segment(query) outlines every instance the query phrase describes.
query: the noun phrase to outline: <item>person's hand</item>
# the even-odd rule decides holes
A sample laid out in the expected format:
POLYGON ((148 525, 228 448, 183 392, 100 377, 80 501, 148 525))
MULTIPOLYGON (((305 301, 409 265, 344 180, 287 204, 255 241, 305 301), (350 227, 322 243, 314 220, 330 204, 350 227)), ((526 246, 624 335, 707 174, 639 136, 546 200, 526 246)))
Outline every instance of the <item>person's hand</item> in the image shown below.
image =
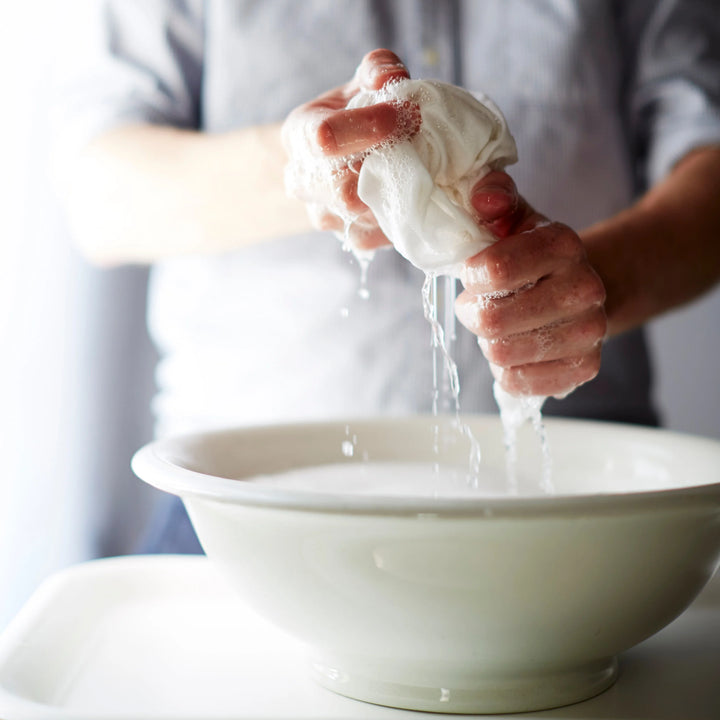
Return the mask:
POLYGON ((564 396, 581 384, 594 378, 600 367, 601 345, 606 333, 605 290, 602 281, 589 263, 582 241, 571 228, 556 222, 550 222, 531 207, 519 194, 513 181, 506 173, 495 171, 482 178, 473 188, 471 202, 479 220, 498 237, 498 241, 467 261, 461 278, 465 289, 456 300, 456 314, 460 321, 477 336, 479 345, 489 362, 494 376, 504 390, 515 396, 564 396))
POLYGON ((371 210, 357 196, 358 173, 365 153, 383 142, 411 135, 416 119, 411 110, 392 103, 380 103, 363 108, 345 109, 351 98, 362 90, 380 90, 386 83, 409 77, 407 69, 395 54, 387 50, 375 50, 364 57, 351 81, 297 108, 288 116, 283 127, 283 140, 292 166, 294 161, 301 165, 308 158, 324 158, 331 163, 332 178, 330 182, 318 182, 315 177, 308 181, 295 183, 289 191, 307 204, 313 225, 319 229, 347 233, 347 239, 356 250, 372 250, 389 242, 379 227, 371 210))

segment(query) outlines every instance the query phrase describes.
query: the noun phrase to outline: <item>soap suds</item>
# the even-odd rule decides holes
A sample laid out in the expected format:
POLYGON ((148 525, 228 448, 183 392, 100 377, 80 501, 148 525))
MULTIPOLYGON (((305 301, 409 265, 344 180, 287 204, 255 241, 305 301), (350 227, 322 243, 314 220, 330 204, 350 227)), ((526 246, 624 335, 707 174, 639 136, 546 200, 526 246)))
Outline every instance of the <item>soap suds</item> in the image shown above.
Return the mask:
POLYGON ((517 449, 518 431, 528 421, 532 423, 540 445, 542 461, 540 484, 541 489, 547 493, 554 493, 552 478, 552 464, 549 445, 543 423, 541 410, 546 398, 542 396, 534 396, 530 395, 517 397, 510 394, 503 390, 499 383, 495 382, 493 386, 494 397, 499 408, 506 451, 506 463, 508 487, 509 493, 516 494, 518 486, 517 471, 518 460, 517 449))
POLYGON ((408 103, 419 108, 421 122, 418 130, 408 138, 376 148, 367 155, 358 174, 358 197, 372 209, 380 227, 399 252, 414 265, 427 273, 459 276, 463 262, 495 241, 494 236, 475 221, 470 199, 471 188, 490 170, 503 168, 517 159, 515 143, 498 108, 487 97, 474 95, 454 86, 434 81, 402 80, 387 85, 379 91, 358 93, 348 104, 349 108, 368 106, 380 102, 408 103))

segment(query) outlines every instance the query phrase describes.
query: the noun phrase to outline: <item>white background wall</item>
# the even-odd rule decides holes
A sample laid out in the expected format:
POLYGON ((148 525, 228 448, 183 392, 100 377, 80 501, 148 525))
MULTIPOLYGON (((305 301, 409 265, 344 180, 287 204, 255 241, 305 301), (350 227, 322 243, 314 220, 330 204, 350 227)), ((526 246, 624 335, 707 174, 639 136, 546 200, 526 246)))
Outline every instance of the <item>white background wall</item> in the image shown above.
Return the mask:
POLYGON ((43 0, 36 2, 15 2, 0 24, 0 90, 4 100, 0 121, 0 459, 0 629, 4 626, 42 579, 59 568, 96 556, 130 551, 129 540, 144 522, 154 496, 129 470, 130 455, 151 436, 150 421, 146 410, 152 386, 153 353, 144 330, 146 271, 138 269, 103 271, 88 267, 71 248, 47 173, 51 74, 58 38, 74 36, 64 14, 66 4, 43 0))
MULTIPOLYGON (((143 522, 154 498, 128 471, 129 455, 150 436, 150 419, 136 409, 145 408, 153 386, 149 374, 154 358, 143 327, 145 272, 137 269, 102 271, 89 268, 70 247, 45 171, 49 69, 54 54, 53 39, 73 30, 64 26, 63 3, 43 2, 15 3, 0 25, 0 86, 5 103, 0 118, 0 459, 0 628, 10 619, 40 581, 53 571, 94 556, 128 551, 127 540, 143 522)), ((658 400, 669 428, 720 438, 720 289, 692 307, 677 312, 651 325, 659 385, 658 400)))

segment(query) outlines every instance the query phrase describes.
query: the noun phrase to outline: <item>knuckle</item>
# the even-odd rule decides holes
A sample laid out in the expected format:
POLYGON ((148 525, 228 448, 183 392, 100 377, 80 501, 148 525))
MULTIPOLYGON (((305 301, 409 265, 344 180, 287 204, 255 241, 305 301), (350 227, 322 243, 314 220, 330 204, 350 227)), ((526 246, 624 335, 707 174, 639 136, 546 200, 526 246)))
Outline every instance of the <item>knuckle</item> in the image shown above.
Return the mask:
POLYGON ((601 342, 606 337, 607 331, 607 316, 602 308, 599 308, 590 315, 590 326, 589 331, 590 337, 595 339, 595 342, 601 342))
POLYGON ((507 255, 496 250, 496 244, 486 250, 485 265, 486 275, 489 285, 496 290, 501 290, 507 288, 512 277, 512 263, 510 259, 507 255))
POLYGON ((316 227, 321 230, 325 231, 338 229, 339 223, 339 218, 329 212, 325 212, 318 216, 315 220, 316 227))
POLYGON ((477 318, 478 334, 488 338, 495 339, 501 337, 503 326, 502 317, 499 311, 493 307, 486 307, 478 311, 477 318))
MULTIPOLYGON (((589 265, 587 268, 573 275, 573 280, 569 280, 558 299, 559 305, 568 310, 572 309, 577 312, 594 307, 603 307, 605 300, 605 289, 603 283, 589 265)), ((562 290, 558 286, 558 291, 562 290)))
POLYGON ((388 243, 387 238, 378 227, 365 227, 354 232, 351 227, 351 239, 354 246, 360 250, 373 250, 388 243))
POLYGON ((505 389, 518 396, 525 396, 537 394, 537 386, 530 366, 515 366, 504 370, 503 378, 506 382, 505 389))
POLYGON ((573 261, 582 257, 584 253, 584 249, 578 236, 568 227, 559 223, 554 223, 553 227, 555 231, 553 238, 553 247, 556 255, 562 258, 573 261))
POLYGON ((461 324, 467 328, 472 332, 477 334, 477 316, 475 296, 464 290, 456 299, 455 304, 455 314, 461 324))
POLYGON ((599 349, 592 352, 584 358, 581 368, 581 382, 587 382, 595 378, 598 374, 600 370, 601 360, 599 349))
POLYGON ((583 270, 578 282, 579 298, 586 307, 604 304, 606 296, 605 287, 598 275, 591 266, 587 265, 583 270))
POLYGON ((510 351, 505 342, 496 340, 486 344, 485 349, 485 355, 490 362, 500 367, 506 368, 510 366, 510 351))
POLYGON ((358 214, 368 207, 359 199, 357 192, 357 187, 358 181, 356 175, 349 173, 342 182, 339 193, 341 202, 346 206, 347 210, 354 214, 358 214))
POLYGON ((519 384, 515 375, 511 370, 504 372, 500 381, 499 382, 502 388, 507 392, 513 395, 519 394, 519 384))
POLYGON ((517 390, 517 383, 516 370, 498 365, 491 362, 491 370, 494 378, 504 390, 511 393, 515 393, 517 390))
POLYGON ((479 261, 476 256, 466 261, 461 272, 461 280, 465 288, 477 288, 484 289, 488 284, 488 275, 484 262, 479 261))
POLYGON ((591 269, 591 276, 592 276, 590 292, 590 298, 593 304, 601 305, 605 303, 606 297, 606 290, 604 284, 595 271, 591 269))
POLYGON ((307 213, 314 228, 321 230, 333 230, 338 220, 337 216, 331 212, 323 205, 315 203, 309 203, 307 206, 307 213))
POLYGON ((601 309, 599 309, 583 316, 576 321, 572 336, 579 347, 588 348, 593 348, 605 338, 607 327, 607 322, 605 314, 601 309))
POLYGON ((337 150, 337 144, 334 133, 330 124, 327 120, 323 120, 317 124, 314 140, 317 146, 323 153, 331 153, 337 150))

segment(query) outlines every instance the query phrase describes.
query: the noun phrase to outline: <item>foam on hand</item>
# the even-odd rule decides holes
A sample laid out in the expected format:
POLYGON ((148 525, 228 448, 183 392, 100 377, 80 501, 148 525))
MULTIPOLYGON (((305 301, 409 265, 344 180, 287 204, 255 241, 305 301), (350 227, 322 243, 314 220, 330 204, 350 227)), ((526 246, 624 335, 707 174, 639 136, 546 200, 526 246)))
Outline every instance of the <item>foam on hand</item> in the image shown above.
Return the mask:
POLYGON ((380 146, 365 156, 359 173, 358 194, 361 200, 371 208, 381 228, 400 254, 426 273, 458 276, 463 262, 491 244, 496 239, 490 232, 477 224, 470 202, 470 193, 475 183, 491 170, 500 169, 517 160, 516 146, 501 112, 488 97, 472 94, 455 86, 435 81, 400 80, 388 84, 380 90, 359 92, 348 104, 348 108, 362 107, 382 102, 391 102, 419 109, 421 120, 419 130, 409 138, 380 146))

